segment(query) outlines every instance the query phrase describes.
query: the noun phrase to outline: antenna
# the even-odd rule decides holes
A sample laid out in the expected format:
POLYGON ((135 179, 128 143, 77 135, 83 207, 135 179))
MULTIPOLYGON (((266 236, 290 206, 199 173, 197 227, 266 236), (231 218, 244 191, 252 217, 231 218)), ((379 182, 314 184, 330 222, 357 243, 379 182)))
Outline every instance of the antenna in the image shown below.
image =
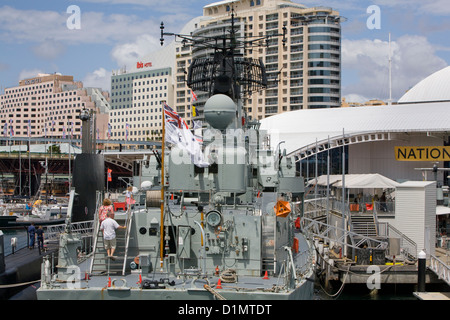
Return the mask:
POLYGON ((286 43, 287 28, 284 24, 282 34, 276 34, 252 36, 243 36, 236 32, 236 24, 234 7, 231 11, 230 30, 219 36, 211 36, 199 34, 195 35, 184 35, 164 32, 164 24, 162 21, 160 27, 161 34, 160 43, 164 45, 164 36, 175 36, 175 40, 179 39, 184 43, 188 43, 198 50, 213 51, 212 55, 194 58, 189 68, 187 84, 192 90, 206 92, 211 96, 218 93, 226 94, 234 99, 238 99, 242 93, 249 96, 252 92, 258 91, 267 87, 267 78, 264 65, 261 59, 254 59, 245 57, 235 51, 240 49, 259 48, 268 41, 275 38, 281 37, 284 47, 286 43))

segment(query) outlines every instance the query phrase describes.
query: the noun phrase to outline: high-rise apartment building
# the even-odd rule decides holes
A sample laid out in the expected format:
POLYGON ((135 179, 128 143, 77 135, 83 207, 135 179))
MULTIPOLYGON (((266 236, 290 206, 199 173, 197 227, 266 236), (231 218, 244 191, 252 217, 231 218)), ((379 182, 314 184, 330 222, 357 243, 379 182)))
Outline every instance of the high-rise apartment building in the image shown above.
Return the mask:
POLYGON ((4 136, 25 137, 67 138, 71 137, 81 139, 81 121, 78 116, 83 108, 95 110, 99 139, 105 139, 108 121, 109 103, 109 94, 96 88, 84 88, 81 82, 73 80, 73 76, 57 74, 40 74, 36 77, 19 81, 19 86, 5 89, 5 93, 0 96, 0 117, 1 131, 4 136))
MULTIPOLYGON (((264 42, 262 47, 242 47, 239 53, 244 57, 262 60, 266 69, 268 82, 267 89, 244 96, 244 106, 250 118, 259 119, 282 112, 301 109, 326 108, 340 107, 341 87, 341 18, 338 12, 331 8, 323 7, 308 8, 303 5, 286 0, 226 0, 206 5, 203 10, 203 18, 198 21, 192 34, 194 36, 219 36, 230 31, 232 12, 234 16, 234 24, 237 36, 250 40, 267 35, 283 34, 283 26, 287 29, 285 43, 282 37, 273 37, 264 42)), ((188 120, 192 118, 192 108, 191 93, 185 82, 187 70, 191 59, 211 55, 211 51, 193 48, 181 42, 176 48, 175 105, 178 112, 188 120)), ((206 99, 206 93, 196 92, 198 100, 196 109, 200 119, 202 118, 202 106, 206 99)))

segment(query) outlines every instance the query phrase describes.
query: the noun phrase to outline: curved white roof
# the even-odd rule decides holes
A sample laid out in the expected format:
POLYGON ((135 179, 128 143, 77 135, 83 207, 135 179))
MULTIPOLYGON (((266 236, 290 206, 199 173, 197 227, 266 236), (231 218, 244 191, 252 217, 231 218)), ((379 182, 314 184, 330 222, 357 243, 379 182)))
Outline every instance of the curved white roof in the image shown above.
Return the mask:
POLYGON ((450 101, 450 66, 434 73, 418 83, 411 89, 407 92, 399 99, 398 103, 406 103, 429 102, 446 101, 450 101))
POLYGON ((280 141, 286 141, 282 146, 289 154, 297 152, 307 146, 314 148, 317 140, 320 144, 329 139, 333 140, 342 139, 343 133, 349 137, 364 133, 391 133, 414 132, 450 132, 450 102, 441 102, 439 103, 425 103, 394 105, 340 108, 298 110, 279 114, 261 120, 261 130, 266 130, 271 136, 271 146, 275 147, 280 141))

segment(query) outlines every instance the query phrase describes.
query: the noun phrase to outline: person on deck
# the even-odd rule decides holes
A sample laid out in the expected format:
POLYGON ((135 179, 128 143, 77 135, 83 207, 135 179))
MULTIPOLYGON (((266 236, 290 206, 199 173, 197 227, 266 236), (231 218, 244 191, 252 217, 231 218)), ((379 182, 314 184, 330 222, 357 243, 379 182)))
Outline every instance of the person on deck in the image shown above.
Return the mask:
POLYGON ((99 209, 99 220, 100 224, 106 219, 108 211, 109 212, 114 213, 114 208, 113 208, 111 200, 107 198, 105 198, 103 202, 103 204, 99 209))
POLYGON ((33 249, 34 247, 35 239, 36 229, 33 222, 27 229, 29 237, 29 249, 33 249))
POLYGON ((126 194, 126 198, 127 210, 128 212, 134 203, 135 205, 135 201, 134 199, 132 189, 133 191, 133 187, 129 186, 127 189, 126 194))
POLYGON ((43 252, 44 250, 44 232, 42 226, 39 226, 37 230, 36 229, 37 240, 38 248, 40 248, 43 252))
POLYGON ((111 212, 107 212, 107 216, 106 218, 101 224, 100 228, 103 232, 103 236, 105 248, 107 252, 108 258, 115 259, 114 254, 116 247, 116 229, 121 228, 126 228, 126 226, 120 226, 115 220, 111 218, 112 214, 111 212))

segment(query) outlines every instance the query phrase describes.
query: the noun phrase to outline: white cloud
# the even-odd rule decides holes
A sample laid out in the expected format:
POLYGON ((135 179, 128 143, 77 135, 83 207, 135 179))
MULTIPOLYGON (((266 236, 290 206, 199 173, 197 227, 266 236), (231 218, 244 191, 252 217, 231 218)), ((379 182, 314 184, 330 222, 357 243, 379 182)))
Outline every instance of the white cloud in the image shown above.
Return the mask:
POLYGON ((71 15, 64 12, 29 10, 21 10, 6 6, 0 7, 0 40, 6 42, 18 43, 31 42, 43 42, 49 39, 70 44, 84 44, 88 43, 105 44, 109 44, 126 41, 143 33, 154 32, 156 36, 160 31, 158 22, 150 20, 146 20, 134 15, 114 14, 109 15, 99 12, 89 12, 81 11, 80 25, 80 29, 68 29, 66 23, 71 15))
POLYGON ((378 5, 382 6, 391 7, 401 7, 409 9, 413 9, 418 14, 422 15, 427 14, 431 14, 441 16, 450 14, 450 8, 448 0, 434 0, 430 1, 416 0, 394 0, 396 1, 388 0, 374 0, 373 2, 378 5))
POLYGON ((32 48, 33 52, 39 57, 46 60, 53 60, 59 57, 63 54, 65 53, 66 49, 64 45, 59 41, 55 41, 54 39, 48 39, 48 38, 44 40, 44 41, 37 45, 32 48))
POLYGON ((110 91, 111 76, 111 72, 103 68, 99 68, 99 69, 87 74, 83 80, 82 80, 84 88, 85 87, 90 87, 101 88, 105 91, 110 91))
POLYGON ((160 48, 159 39, 147 34, 145 34, 138 37, 134 42, 130 42, 118 45, 114 47, 111 53, 113 59, 117 62, 118 66, 131 66, 133 65, 142 58, 152 52, 160 48))
MULTIPOLYGON (((33 78, 38 76, 38 74, 42 74, 46 73, 39 69, 33 69, 29 70, 22 70, 19 75, 18 80, 21 80, 26 79, 33 78)), ((20 81, 16 81, 18 82, 20 81)))
POLYGON ((367 98, 358 94, 349 94, 344 96, 345 100, 348 102, 364 103, 370 100, 370 99, 367 98))
MULTIPOLYGON (((387 100, 389 97, 389 45, 388 41, 374 40, 350 40, 346 39, 342 41, 342 50, 343 72, 352 71, 356 73, 355 82, 348 81, 343 87, 343 96, 351 94, 358 94, 373 99, 380 99, 387 100)), ((431 45, 425 37, 406 35, 397 39, 391 43, 392 61, 392 83, 393 101, 397 100, 410 88, 429 75, 447 66, 447 63, 436 55, 436 48, 431 45)))

